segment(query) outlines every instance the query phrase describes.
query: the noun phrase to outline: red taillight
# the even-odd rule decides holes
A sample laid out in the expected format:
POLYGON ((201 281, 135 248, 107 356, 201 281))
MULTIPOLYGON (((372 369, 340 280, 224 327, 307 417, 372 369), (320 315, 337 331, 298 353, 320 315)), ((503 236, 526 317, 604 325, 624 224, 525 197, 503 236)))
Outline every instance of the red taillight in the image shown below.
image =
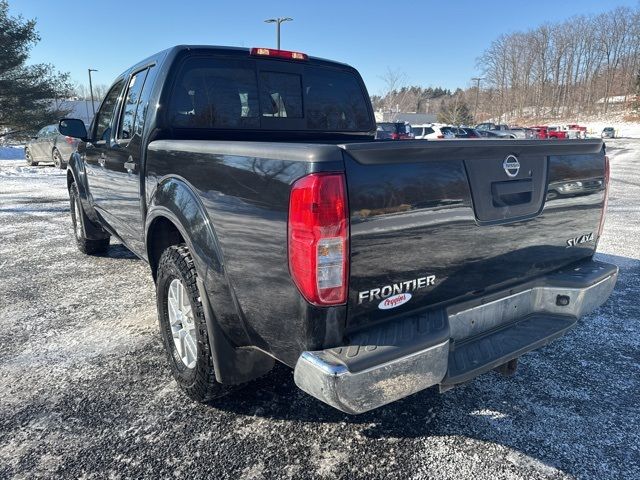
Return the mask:
POLYGON ((65 139, 66 143, 71 144, 69 145, 73 144, 74 140, 72 137, 66 136, 65 135, 65 139))
POLYGON ((608 203, 609 190, 610 178, 610 164, 609 157, 605 155, 604 174, 604 198, 602 211, 598 231, 597 239, 599 239, 603 231, 606 214, 608 203))
POLYGON ((290 272, 296 285, 307 301, 317 305, 336 305, 345 303, 347 296, 348 254, 348 223, 345 178, 343 174, 335 173, 319 173, 306 176, 293 183, 290 197, 288 225, 288 251, 290 272))
POLYGON ((282 58, 292 60, 308 60, 308 56, 303 53, 291 51, 281 50, 265 48, 251 48, 250 53, 253 56, 262 56, 282 58))
POLYGON ((444 135, 438 135, 437 138, 440 139, 444 139, 445 138, 444 135))
POLYGON ((396 133, 392 133, 391 135, 391 139, 394 140, 398 140, 400 139, 400 135, 396 133))

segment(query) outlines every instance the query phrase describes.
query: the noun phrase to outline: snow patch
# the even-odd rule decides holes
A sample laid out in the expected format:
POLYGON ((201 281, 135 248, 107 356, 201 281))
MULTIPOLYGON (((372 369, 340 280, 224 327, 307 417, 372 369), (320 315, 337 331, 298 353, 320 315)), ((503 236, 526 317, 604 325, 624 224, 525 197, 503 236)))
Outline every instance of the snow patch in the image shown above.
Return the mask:
POLYGON ((0 160, 11 160, 24 159, 24 145, 18 145, 14 146, 0 146, 0 160))

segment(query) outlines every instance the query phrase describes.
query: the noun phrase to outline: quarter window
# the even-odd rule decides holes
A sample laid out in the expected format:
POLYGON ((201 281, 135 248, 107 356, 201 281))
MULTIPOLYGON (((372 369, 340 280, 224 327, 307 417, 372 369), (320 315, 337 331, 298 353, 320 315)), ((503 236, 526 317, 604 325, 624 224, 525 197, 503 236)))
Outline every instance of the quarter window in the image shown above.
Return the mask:
POLYGON ((141 96, 148 70, 146 69, 132 76, 130 80, 126 97, 124 102, 121 121, 117 138, 122 139, 129 139, 135 134, 135 120, 138 107, 141 101, 141 96))

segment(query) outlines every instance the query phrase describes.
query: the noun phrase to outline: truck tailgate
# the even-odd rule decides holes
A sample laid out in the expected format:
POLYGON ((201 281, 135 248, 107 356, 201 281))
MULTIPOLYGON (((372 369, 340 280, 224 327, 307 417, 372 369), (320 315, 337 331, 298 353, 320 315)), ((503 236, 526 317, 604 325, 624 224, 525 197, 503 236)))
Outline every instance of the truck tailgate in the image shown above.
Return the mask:
POLYGON ((523 282, 593 254, 597 240, 605 191, 605 155, 601 140, 496 140, 453 140, 436 142, 421 141, 356 143, 341 145, 344 151, 351 222, 351 255, 347 329, 355 330, 397 314, 402 315, 431 306, 457 302, 523 282))

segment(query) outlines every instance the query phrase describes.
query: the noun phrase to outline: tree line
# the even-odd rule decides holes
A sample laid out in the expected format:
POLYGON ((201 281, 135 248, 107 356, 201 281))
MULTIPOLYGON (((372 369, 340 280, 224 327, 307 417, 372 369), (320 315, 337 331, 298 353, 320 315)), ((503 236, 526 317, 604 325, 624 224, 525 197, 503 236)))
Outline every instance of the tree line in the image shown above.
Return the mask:
POLYGON ((529 30, 504 34, 495 39, 477 60, 477 66, 482 75, 480 91, 476 84, 466 89, 449 90, 438 87, 403 86, 404 74, 389 69, 381 78, 385 86, 384 94, 371 96, 375 110, 392 112, 436 113, 439 122, 455 124, 470 124, 488 119, 507 122, 519 119, 538 119, 546 117, 571 117, 610 112, 614 106, 620 106, 640 116, 640 8, 619 7, 597 15, 579 15, 562 22, 545 24, 529 30))
POLYGON ((547 24, 525 31, 504 34, 495 39, 479 58, 477 64, 484 78, 480 104, 482 116, 489 118, 502 117, 506 120, 516 117, 572 116, 578 113, 588 114, 607 113, 613 106, 612 97, 625 97, 614 101, 637 102, 638 85, 640 81, 640 8, 619 7, 607 12, 595 15, 580 15, 563 22, 547 24))

